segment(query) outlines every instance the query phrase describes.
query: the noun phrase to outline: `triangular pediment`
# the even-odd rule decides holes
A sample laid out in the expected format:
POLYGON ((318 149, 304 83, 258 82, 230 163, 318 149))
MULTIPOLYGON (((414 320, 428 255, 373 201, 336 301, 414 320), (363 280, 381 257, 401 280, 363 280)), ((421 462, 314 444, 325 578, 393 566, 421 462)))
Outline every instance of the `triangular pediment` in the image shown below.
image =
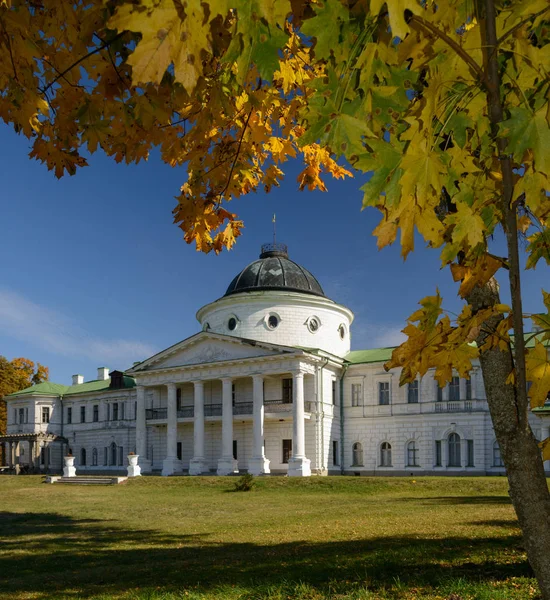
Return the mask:
POLYGON ((134 366, 126 374, 131 374, 154 370, 227 361, 278 355, 301 352, 301 350, 290 347, 269 344, 241 338, 208 332, 201 332, 173 346, 134 366))

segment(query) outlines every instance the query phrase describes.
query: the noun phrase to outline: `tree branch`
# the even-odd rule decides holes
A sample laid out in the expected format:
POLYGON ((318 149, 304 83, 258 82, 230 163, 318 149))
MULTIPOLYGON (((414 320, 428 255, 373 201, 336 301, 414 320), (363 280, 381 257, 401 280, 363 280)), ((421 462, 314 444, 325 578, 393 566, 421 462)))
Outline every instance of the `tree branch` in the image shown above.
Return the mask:
POLYGON ((253 111, 252 107, 249 112, 241 134, 236 152, 230 171, 226 184, 224 188, 218 195, 221 199, 229 187, 233 171, 237 161, 239 155, 243 140, 251 115, 253 111))
POLYGON ((85 55, 80 58, 63 71, 42 90, 39 91, 45 95, 48 90, 60 79, 67 73, 82 62, 91 56, 110 46, 112 43, 121 37, 127 32, 123 31, 118 34, 111 40, 94 49, 85 55))
POLYGON ((509 30, 503 34, 500 38, 497 39, 496 44, 497 47, 508 37, 514 33, 515 31, 519 29, 525 24, 531 20, 536 18, 549 11, 550 9, 550 5, 542 10, 527 17, 514 26, 509 30))
POLYGON ((481 66, 470 56, 465 52, 463 48, 453 40, 446 34, 429 22, 415 15, 410 18, 409 22, 414 22, 435 35, 452 48, 460 58, 462 58, 474 72, 478 76, 481 81, 485 82, 486 76, 481 66))

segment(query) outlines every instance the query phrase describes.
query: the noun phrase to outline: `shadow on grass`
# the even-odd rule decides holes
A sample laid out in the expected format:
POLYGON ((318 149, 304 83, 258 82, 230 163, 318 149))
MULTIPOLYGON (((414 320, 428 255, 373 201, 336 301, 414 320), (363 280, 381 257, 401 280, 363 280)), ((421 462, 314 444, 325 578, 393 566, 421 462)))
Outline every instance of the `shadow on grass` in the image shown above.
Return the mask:
POLYGON ((93 519, 73 519, 54 513, 0 513, 0 571, 3 575, 0 597, 30 596, 41 599, 84 598, 101 594, 120 595, 135 589, 173 591, 197 586, 204 591, 226 585, 258 587, 301 581, 323 591, 339 582, 342 594, 359 582, 375 591, 390 587, 398 576, 401 582, 412 587, 437 586, 452 577, 474 582, 484 579, 503 580, 510 577, 533 576, 523 556, 518 535, 506 535, 499 538, 432 538, 413 536, 396 536, 333 542, 299 542, 275 544, 219 543, 203 535, 177 535, 151 530, 129 530, 110 526, 110 522, 93 519))
POLYGON ((425 504, 435 504, 442 505, 446 504, 455 505, 484 505, 503 504, 512 505, 509 496, 441 496, 419 497, 409 497, 396 499, 392 499, 393 502, 411 502, 425 504))

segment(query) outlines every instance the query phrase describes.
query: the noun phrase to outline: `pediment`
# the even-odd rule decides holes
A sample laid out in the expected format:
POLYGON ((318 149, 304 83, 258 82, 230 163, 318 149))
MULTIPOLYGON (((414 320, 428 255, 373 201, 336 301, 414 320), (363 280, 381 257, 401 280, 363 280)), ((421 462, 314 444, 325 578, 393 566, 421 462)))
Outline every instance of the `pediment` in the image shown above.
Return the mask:
POLYGON ((142 362, 126 373, 140 372, 175 367, 213 363, 217 362, 278 355, 299 352, 299 350, 282 346, 276 346, 230 336, 202 332, 175 345, 142 362))

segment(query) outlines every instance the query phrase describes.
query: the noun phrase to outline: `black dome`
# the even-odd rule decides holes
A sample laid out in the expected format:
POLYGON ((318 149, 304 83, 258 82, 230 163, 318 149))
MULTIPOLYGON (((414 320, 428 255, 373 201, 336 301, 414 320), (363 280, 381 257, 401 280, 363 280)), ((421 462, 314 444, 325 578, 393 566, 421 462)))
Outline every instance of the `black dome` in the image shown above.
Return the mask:
POLYGON ((307 270, 288 258, 287 245, 279 244, 265 244, 262 249, 259 260, 254 261, 242 270, 232 281, 227 289, 225 296, 237 293, 266 290, 277 290, 292 291, 326 297, 319 283, 313 275, 307 270))

